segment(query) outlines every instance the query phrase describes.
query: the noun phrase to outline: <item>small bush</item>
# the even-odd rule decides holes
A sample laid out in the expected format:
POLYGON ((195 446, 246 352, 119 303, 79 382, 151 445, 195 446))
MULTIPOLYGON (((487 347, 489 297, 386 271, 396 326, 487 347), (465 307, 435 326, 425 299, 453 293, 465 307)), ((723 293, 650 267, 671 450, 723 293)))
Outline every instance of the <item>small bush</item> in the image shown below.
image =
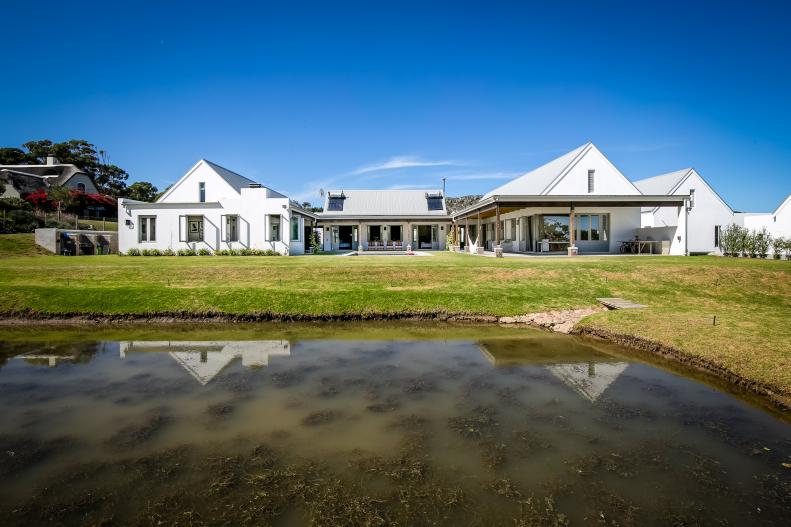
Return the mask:
POLYGON ((161 256, 162 254, 161 250, 155 249, 143 249, 141 252, 142 256, 161 256))
POLYGON ((162 251, 162 256, 175 256, 176 253, 170 248, 169 248, 162 251))
POLYGON ((136 248, 131 248, 127 251, 126 255, 129 256, 140 256, 141 254, 140 250, 136 248))
POLYGON ((772 243, 771 243, 773 254, 773 259, 780 259, 784 250, 785 250, 786 246, 789 242, 785 238, 781 237, 777 237, 772 239, 772 243))
POLYGON ((254 255, 254 251, 252 249, 248 248, 244 248, 240 250, 239 253, 242 256, 250 256, 254 255))
POLYGON ((200 256, 211 256, 212 254, 213 253, 209 250, 205 248, 202 248, 198 250, 197 254, 200 256))
POLYGON ((753 235, 755 238, 755 252, 758 257, 763 258, 767 258, 768 250, 772 241, 772 237, 764 226, 759 231, 755 231, 753 235))
POLYGON ((176 252, 178 256, 196 256, 197 253, 192 249, 180 249, 176 252))
POLYGON ((214 255, 215 254, 217 256, 228 256, 228 250, 222 249, 215 251, 214 255))

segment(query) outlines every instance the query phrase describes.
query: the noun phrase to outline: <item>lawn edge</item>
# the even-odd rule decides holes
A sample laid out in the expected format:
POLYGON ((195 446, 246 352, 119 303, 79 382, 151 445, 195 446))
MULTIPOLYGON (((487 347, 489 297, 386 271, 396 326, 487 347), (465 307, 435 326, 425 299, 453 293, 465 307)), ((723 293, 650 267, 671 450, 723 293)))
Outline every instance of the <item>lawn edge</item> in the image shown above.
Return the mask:
POLYGON ((690 368, 704 372, 726 382, 727 384, 739 387, 761 397, 783 411, 791 411, 791 394, 777 386, 752 379, 736 373, 715 361, 699 356, 670 345, 643 337, 625 333, 614 332, 604 328, 590 325, 577 325, 572 329, 571 334, 599 339, 631 349, 655 355, 690 368))

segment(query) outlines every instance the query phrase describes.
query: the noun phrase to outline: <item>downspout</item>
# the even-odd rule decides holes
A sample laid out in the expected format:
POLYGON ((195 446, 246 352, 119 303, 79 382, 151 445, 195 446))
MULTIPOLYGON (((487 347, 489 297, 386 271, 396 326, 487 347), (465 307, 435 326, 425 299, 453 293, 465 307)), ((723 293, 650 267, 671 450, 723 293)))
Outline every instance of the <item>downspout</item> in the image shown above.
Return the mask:
POLYGON ((684 252, 685 256, 689 256, 688 245, 688 225, 689 219, 688 221, 689 211, 688 202, 685 198, 685 232, 684 236, 685 244, 685 250, 684 252))

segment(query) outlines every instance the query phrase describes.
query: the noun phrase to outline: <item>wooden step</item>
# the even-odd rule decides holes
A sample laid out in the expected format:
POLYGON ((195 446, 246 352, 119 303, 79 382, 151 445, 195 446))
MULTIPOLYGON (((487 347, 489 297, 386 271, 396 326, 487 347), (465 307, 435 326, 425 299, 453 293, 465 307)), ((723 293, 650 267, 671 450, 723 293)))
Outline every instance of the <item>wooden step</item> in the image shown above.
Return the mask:
POLYGON ((597 301, 606 307, 610 309, 626 309, 643 308, 648 307, 645 305, 637 304, 629 300, 624 299, 620 298, 597 298, 597 301))

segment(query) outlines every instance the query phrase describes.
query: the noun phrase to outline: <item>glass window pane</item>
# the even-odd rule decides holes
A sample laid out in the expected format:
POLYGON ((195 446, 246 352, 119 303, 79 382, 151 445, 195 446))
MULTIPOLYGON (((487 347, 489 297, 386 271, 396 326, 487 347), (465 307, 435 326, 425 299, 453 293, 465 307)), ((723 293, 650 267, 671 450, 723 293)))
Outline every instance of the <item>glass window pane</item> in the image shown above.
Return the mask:
POLYGON ((156 217, 152 217, 148 219, 150 224, 149 227, 149 241, 155 241, 156 239, 156 217))
POLYGON ((291 241, 295 241, 299 239, 299 218, 297 217, 292 217, 291 220, 291 241))
POLYGON ((580 215, 578 223, 579 229, 579 240, 584 241, 589 240, 589 232, 590 222, 589 220, 590 216, 586 215, 580 215))
POLYGON ((142 216, 139 220, 140 236, 140 241, 147 241, 147 218, 143 217, 142 216))
POLYGON ((591 218, 591 240, 600 240, 599 227, 599 221, 600 215, 592 215, 591 218))
POLYGON ((569 215, 547 215, 543 217, 543 222, 542 237, 552 241, 569 241, 569 215))

